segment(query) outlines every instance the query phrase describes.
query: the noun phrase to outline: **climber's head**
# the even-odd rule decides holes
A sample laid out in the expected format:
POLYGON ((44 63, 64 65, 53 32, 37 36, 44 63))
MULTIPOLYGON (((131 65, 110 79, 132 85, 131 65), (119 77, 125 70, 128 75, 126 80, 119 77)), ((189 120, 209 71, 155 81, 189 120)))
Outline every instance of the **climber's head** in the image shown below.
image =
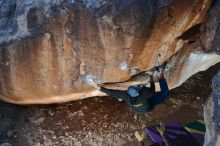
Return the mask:
POLYGON ((138 87, 130 86, 127 91, 127 92, 131 97, 135 97, 139 96, 138 87))

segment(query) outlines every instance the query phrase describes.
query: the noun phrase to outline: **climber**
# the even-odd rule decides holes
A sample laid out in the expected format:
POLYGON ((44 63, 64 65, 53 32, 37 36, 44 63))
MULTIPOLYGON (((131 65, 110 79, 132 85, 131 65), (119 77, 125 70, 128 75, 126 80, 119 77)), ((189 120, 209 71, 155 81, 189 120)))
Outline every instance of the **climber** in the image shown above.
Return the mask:
POLYGON ((121 99, 125 101, 135 113, 139 114, 143 114, 150 111, 154 109, 154 107, 158 105, 162 102, 168 97, 169 93, 169 91, 167 83, 165 78, 164 77, 164 69, 160 70, 160 77, 159 82, 161 90, 160 92, 155 92, 155 85, 153 79, 153 74, 150 75, 150 88, 147 87, 142 85, 135 86, 131 86, 127 89, 129 90, 118 90, 108 89, 103 87, 99 87, 97 83, 95 82, 94 81, 91 85, 95 87, 97 89, 107 94, 108 95, 118 99, 121 99))

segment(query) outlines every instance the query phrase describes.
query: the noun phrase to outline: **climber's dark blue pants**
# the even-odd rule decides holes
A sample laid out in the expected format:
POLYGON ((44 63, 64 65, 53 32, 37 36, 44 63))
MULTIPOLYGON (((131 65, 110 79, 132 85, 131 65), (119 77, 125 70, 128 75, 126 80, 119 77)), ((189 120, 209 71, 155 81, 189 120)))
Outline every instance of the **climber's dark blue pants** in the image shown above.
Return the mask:
POLYGON ((169 90, 166 80, 167 79, 161 78, 160 77, 159 82, 161 90, 160 92, 155 92, 155 93, 151 99, 151 103, 153 107, 157 106, 158 105, 166 99, 167 96, 168 98, 169 94, 169 90))

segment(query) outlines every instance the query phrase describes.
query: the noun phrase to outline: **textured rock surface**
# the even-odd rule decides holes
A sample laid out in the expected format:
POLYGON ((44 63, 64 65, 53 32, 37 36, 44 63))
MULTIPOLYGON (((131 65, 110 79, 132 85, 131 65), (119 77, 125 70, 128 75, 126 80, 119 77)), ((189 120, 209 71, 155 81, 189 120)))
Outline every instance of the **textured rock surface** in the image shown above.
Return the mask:
POLYGON ((220 32, 219 28, 220 20, 220 14, 219 16, 220 10, 220 2, 219 0, 215 0, 212 6, 212 7, 207 15, 204 25, 204 30, 201 39, 202 44, 206 51, 210 51, 212 52, 213 50, 217 53, 219 54, 220 50, 220 32))
POLYGON ((178 86, 193 74, 201 70, 204 70, 220 61, 220 57, 212 52, 219 52, 219 33, 217 29, 219 25, 218 6, 219 0, 215 1, 210 11, 208 11, 212 2, 211 0, 139 0, 117 0, 113 1, 107 0, 70 0, 66 1, 56 0, 37 0, 27 1, 23 0, 19 1, 1 0, 0 5, 0 88, 1 99, 9 102, 25 104, 36 103, 51 103, 62 102, 84 98, 92 96, 102 96, 103 94, 93 89, 88 83, 90 77, 95 78, 101 83, 107 83, 110 88, 126 88, 130 85, 148 82, 148 77, 142 73, 168 60, 168 67, 165 72, 171 89, 178 86))
POLYGON ((220 144, 220 72, 218 72, 218 74, 213 78, 212 87, 213 90, 211 96, 206 104, 204 108, 204 114, 207 130, 206 136, 205 138, 205 142, 204 146, 219 146, 220 144))

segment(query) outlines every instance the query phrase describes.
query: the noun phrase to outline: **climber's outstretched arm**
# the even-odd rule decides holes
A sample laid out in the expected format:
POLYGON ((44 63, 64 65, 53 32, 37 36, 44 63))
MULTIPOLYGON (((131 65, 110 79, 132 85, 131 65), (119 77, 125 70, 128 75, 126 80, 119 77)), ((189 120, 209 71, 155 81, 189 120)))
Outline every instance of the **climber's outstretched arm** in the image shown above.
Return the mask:
POLYGON ((128 97, 127 93, 125 92, 127 91, 121 90, 117 90, 109 89, 102 87, 101 86, 100 91, 101 91, 105 93, 110 96, 115 97, 113 98, 118 98, 122 99, 126 101, 128 97))

